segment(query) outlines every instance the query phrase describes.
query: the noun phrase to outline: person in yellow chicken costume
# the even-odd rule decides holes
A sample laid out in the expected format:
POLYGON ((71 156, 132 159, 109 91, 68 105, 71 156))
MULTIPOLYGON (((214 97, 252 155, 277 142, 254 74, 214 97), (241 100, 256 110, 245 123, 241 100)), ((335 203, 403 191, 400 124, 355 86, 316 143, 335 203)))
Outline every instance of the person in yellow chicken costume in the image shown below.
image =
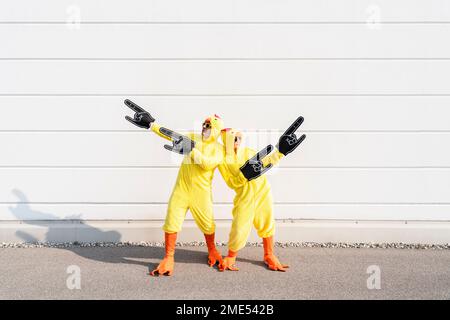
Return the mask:
POLYGON ((235 266, 238 251, 245 246, 253 225, 257 231, 259 237, 263 238, 264 256, 263 260, 270 270, 286 272, 287 265, 282 264, 274 254, 273 250, 274 242, 275 223, 273 213, 273 201, 270 185, 264 173, 279 162, 284 156, 290 153, 299 146, 306 136, 296 137, 295 132, 304 120, 300 116, 283 135, 280 139, 275 152, 271 153, 274 147, 270 145, 259 152, 247 147, 241 147, 242 133, 230 128, 222 130, 222 139, 225 150, 225 158, 223 163, 219 166, 219 170, 227 185, 236 192, 232 214, 233 220, 228 245, 229 250, 228 255, 219 266, 220 271, 229 270, 236 271, 240 270, 235 266))
POLYGON ((177 179, 168 204, 168 208, 164 226, 166 255, 156 269, 152 271, 150 275, 172 275, 174 267, 174 256, 177 234, 181 229, 187 211, 190 210, 197 225, 204 234, 208 250, 208 264, 211 266, 222 263, 222 258, 215 246, 215 227, 212 204, 212 192, 211 188, 214 171, 223 160, 224 152, 223 146, 217 142, 224 125, 219 116, 215 115, 210 116, 203 122, 201 135, 192 133, 182 135, 160 126, 150 114, 134 103, 127 99, 124 103, 136 113, 133 118, 127 116, 126 119, 137 126, 151 130, 158 135, 168 140, 172 141, 173 145, 164 145, 167 150, 173 151, 184 155, 177 179))

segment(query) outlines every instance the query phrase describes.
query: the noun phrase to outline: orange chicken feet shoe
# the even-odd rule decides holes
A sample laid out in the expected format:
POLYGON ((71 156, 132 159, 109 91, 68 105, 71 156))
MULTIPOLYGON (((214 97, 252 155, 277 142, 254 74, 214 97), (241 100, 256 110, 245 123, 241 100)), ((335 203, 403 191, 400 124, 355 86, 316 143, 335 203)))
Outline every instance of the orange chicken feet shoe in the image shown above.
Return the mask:
POLYGON ((177 235, 177 233, 169 233, 165 232, 165 242, 166 254, 164 258, 160 263, 156 269, 151 272, 151 276, 165 275, 170 276, 173 274, 174 266, 174 257, 177 235))
POLYGON ((237 254, 237 252, 230 250, 229 251, 228 256, 224 258, 222 263, 219 266, 219 270, 222 271, 228 270, 235 271, 240 271, 238 270, 240 269, 235 266, 237 254))
POLYGON ((270 237, 264 238, 263 237, 264 255, 264 261, 270 270, 277 271, 286 272, 289 267, 288 265, 281 264, 277 257, 273 254, 273 236, 270 237))
POLYGON ((211 268, 212 267, 217 263, 221 264, 222 262, 222 258, 221 254, 217 251, 215 244, 215 233, 208 235, 204 234, 208 250, 208 264, 211 268))

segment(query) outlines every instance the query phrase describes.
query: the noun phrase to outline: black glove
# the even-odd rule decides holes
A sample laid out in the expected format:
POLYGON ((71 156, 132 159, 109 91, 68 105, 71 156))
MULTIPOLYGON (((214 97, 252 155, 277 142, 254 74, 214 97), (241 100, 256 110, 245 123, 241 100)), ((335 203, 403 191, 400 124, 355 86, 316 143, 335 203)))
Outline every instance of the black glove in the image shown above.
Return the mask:
POLYGON ((307 137, 304 133, 299 139, 295 134, 295 132, 300 126, 303 123, 304 119, 301 115, 284 133, 280 138, 278 143, 276 146, 280 153, 286 156, 288 154, 294 151, 303 141, 307 137))
POLYGON ((263 164, 262 159, 272 152, 273 148, 273 145, 269 145, 260 151, 250 159, 246 161, 246 162, 240 169, 245 178, 249 181, 257 178, 262 175, 269 170, 272 166, 272 164, 268 164, 265 168, 263 164))
POLYGON ((143 128, 149 129, 151 125, 155 120, 149 113, 139 106, 127 98, 124 102, 127 106, 135 112, 134 118, 127 116, 125 118, 132 123, 137 126, 143 128))
POLYGON ((172 140, 173 145, 164 145, 164 148, 170 151, 172 151, 181 154, 189 154, 191 151, 195 146, 195 142, 193 141, 188 137, 177 133, 169 129, 162 127, 158 130, 166 136, 171 138, 172 140))

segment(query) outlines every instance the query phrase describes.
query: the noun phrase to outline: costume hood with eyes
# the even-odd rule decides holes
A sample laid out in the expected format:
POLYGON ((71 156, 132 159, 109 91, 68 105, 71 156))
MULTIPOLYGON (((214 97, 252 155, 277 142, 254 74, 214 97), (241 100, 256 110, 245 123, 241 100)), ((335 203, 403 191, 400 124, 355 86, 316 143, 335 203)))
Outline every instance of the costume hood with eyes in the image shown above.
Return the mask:
POLYGON ((222 130, 224 126, 223 122, 219 116, 215 114, 206 118, 203 123, 210 123, 211 127, 211 132, 210 136, 206 139, 203 139, 204 142, 215 142, 218 140, 222 130))

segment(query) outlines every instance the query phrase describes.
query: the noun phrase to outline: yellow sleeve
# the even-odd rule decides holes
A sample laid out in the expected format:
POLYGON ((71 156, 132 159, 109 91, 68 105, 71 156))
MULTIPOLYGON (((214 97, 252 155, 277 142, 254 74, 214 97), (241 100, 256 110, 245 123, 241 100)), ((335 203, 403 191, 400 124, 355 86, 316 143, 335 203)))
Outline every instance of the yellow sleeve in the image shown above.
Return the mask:
POLYGON ((277 165, 284 156, 284 155, 277 150, 262 160, 263 164, 265 167, 269 164, 272 164, 273 166, 277 165))
POLYGON ((221 163, 218 167, 222 177, 228 186, 229 188, 234 189, 234 190, 239 188, 247 181, 240 171, 238 177, 233 176, 229 170, 228 171, 227 166, 225 163, 221 163))
POLYGON ((197 164, 205 170, 214 170, 223 160, 223 152, 218 151, 213 154, 209 156, 204 154, 196 147, 195 147, 189 154, 194 164, 197 164))
POLYGON ((195 138, 196 134, 192 132, 190 132, 185 135, 190 138, 190 139, 195 141, 195 138))
MULTIPOLYGON (((154 122, 151 127, 151 130, 159 136, 167 140, 172 141, 173 141, 173 139, 165 135, 160 132, 161 125, 158 124, 154 122)), ((190 132, 184 135, 195 141, 195 134, 192 132, 190 132)))
POLYGON ((158 135, 163 138, 167 140, 171 141, 173 140, 169 137, 165 135, 160 132, 160 127, 162 127, 158 124, 154 122, 151 126, 151 130, 158 135))

